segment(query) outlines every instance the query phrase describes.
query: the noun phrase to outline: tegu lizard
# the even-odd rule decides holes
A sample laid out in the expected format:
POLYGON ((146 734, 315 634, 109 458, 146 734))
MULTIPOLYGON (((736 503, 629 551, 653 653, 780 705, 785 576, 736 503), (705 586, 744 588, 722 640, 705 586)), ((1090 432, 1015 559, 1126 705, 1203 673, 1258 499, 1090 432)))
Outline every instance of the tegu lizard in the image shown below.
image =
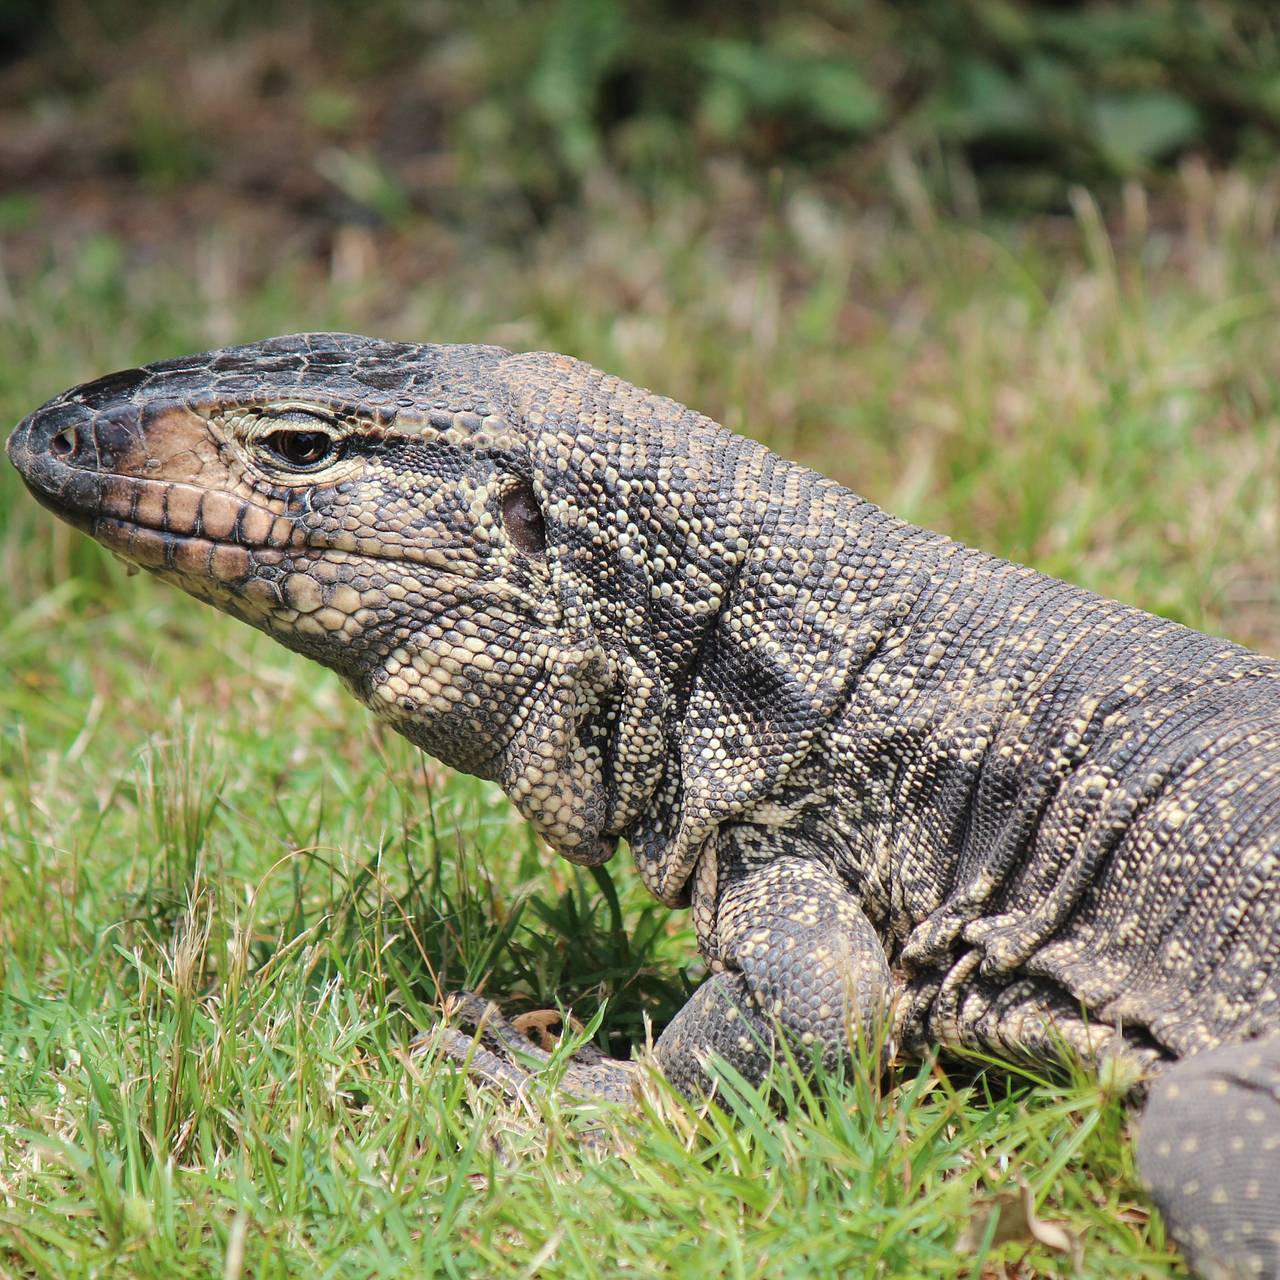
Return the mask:
MULTIPOLYGON (((601 864, 625 839, 646 886, 666 905, 689 906, 711 975, 655 1042, 655 1063, 676 1088, 694 1096, 712 1088, 717 1057, 754 1081, 766 1078, 781 1034, 815 1059, 838 1064, 888 1020, 901 1047, 954 1046, 1039 1062, 1062 1054, 1126 1058, 1154 1079, 1142 1123, 1139 1163, 1175 1237, 1203 1275, 1280 1275, 1280 662, 910 526, 837 484, 679 405, 562 355, 307 333, 149 365, 76 387, 35 411, 11 435, 7 452, 37 500, 126 559, 333 669, 375 715, 446 764, 496 782, 551 847, 576 864, 601 864)), ((498 1081, 522 1078, 520 1035, 487 1009, 479 1065, 498 1081)), ((625 1096, 633 1068, 586 1052, 572 1087, 625 1096)))

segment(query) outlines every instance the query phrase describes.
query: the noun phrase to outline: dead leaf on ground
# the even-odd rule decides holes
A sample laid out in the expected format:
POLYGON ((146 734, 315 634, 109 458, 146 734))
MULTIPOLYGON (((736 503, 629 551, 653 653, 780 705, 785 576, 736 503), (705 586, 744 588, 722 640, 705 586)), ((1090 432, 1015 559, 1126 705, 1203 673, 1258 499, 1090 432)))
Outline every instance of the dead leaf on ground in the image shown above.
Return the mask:
POLYGON ((957 1240, 957 1250, 975 1253, 986 1237, 994 1215, 997 1219, 990 1243, 991 1248, 1010 1242, 1037 1243, 1053 1251, 1070 1257, 1073 1271, 1080 1272, 1083 1260, 1083 1250, 1079 1238, 1062 1224, 1043 1220, 1037 1215, 1034 1194, 1027 1183, 1020 1181, 1015 1187, 983 1199, 976 1204, 974 1215, 957 1240))

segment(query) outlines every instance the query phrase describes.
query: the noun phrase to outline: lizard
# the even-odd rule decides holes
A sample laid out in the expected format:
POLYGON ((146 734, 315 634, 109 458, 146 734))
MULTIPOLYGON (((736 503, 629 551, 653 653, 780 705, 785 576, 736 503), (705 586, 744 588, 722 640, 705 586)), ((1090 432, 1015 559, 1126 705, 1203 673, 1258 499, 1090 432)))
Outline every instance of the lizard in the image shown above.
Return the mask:
MULTIPOLYGON (((713 1090, 717 1060, 764 1082, 782 1038, 815 1061, 838 1064, 887 1022, 904 1052, 942 1045, 1039 1063, 1069 1055, 1130 1066, 1145 1080, 1137 1162, 1173 1237, 1202 1276, 1280 1275, 1280 662, 899 521, 857 494, 682 406, 566 356, 318 333, 287 336, 129 369, 64 392, 22 421, 7 451, 35 499, 128 561, 330 667, 376 716, 448 766, 495 781, 553 850, 577 865, 601 865, 625 840, 646 887, 665 905, 689 907, 709 976, 654 1042, 653 1061, 676 1089, 694 1098, 713 1090)), ((482 1072, 509 1082, 537 1070, 537 1051, 490 1005, 462 994, 482 1072)), ((585 1049, 576 1065, 586 1092, 626 1097, 635 1067, 585 1049)))

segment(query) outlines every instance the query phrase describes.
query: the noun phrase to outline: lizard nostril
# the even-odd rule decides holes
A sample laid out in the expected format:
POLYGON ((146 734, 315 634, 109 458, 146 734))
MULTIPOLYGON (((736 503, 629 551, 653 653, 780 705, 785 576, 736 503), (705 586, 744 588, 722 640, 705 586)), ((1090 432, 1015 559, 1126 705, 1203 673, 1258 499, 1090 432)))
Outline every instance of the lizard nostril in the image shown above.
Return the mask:
POLYGON ((68 427, 53 436, 49 443, 50 451, 56 456, 64 458, 71 456, 75 452, 77 445, 77 436, 74 428, 68 427))

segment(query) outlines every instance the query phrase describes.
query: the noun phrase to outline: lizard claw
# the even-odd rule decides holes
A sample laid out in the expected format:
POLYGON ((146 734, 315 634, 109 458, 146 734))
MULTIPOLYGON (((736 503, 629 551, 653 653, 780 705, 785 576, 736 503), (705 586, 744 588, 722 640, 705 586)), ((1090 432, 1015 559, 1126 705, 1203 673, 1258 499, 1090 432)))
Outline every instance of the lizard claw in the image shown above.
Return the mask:
POLYGON ((526 1012, 511 1019, 511 1025, 537 1046, 552 1053, 559 1044, 566 1027, 576 1034, 584 1034, 585 1029, 578 1019, 554 1009, 544 1009, 526 1012))
POLYGON ((468 990, 450 993, 443 1002, 445 1024, 420 1034, 411 1042, 410 1051, 417 1054, 435 1047, 469 1075, 513 1098, 522 1098, 546 1074, 551 1087, 574 1101, 599 1100, 633 1102, 639 1073, 636 1064, 611 1058, 589 1041, 566 1053, 559 1038, 551 1033, 556 1022, 581 1035, 582 1024, 553 1010, 538 1010, 508 1020, 494 1003, 468 990))

